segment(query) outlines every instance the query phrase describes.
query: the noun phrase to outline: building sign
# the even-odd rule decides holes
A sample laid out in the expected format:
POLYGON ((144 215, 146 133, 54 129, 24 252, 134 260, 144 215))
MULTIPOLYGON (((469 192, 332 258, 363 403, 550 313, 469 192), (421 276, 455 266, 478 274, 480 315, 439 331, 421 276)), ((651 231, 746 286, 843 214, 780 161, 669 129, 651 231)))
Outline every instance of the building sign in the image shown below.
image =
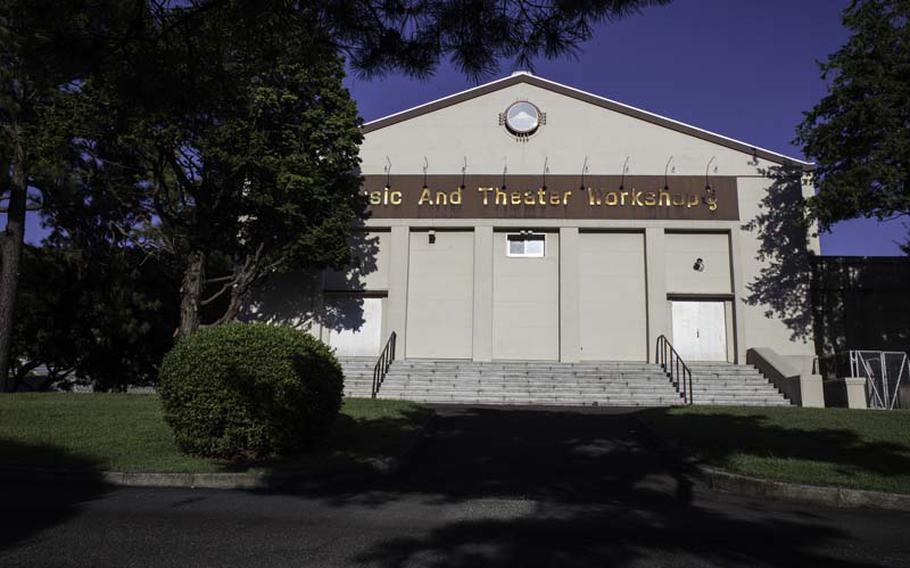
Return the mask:
POLYGON ((373 218, 521 218, 562 219, 658 219, 739 220, 735 177, 711 176, 707 183, 703 176, 636 176, 586 176, 583 188, 579 176, 546 176, 546 184, 541 176, 450 175, 446 176, 364 176, 364 188, 373 218))

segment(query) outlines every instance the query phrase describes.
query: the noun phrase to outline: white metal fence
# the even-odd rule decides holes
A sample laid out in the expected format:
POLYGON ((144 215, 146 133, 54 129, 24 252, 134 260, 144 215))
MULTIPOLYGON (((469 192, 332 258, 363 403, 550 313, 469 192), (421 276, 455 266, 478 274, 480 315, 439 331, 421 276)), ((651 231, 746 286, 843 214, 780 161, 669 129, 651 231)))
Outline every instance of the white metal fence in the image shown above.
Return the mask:
POLYGON ((852 376, 866 379, 867 398, 869 407, 891 410, 898 407, 899 401, 900 385, 910 384, 910 361, 906 352, 894 351, 862 350, 850 350, 850 367, 852 376))

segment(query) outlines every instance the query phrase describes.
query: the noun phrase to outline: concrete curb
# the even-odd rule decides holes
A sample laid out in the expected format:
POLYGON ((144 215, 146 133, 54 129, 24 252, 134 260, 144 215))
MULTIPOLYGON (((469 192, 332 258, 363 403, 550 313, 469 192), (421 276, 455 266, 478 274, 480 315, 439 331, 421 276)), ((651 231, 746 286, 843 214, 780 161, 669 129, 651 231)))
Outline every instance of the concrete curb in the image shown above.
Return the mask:
POLYGON ((398 455, 382 458, 365 459, 363 469, 333 473, 284 471, 280 472, 194 473, 132 472, 78 470, 54 468, 0 467, 0 479, 11 481, 21 481, 38 483, 73 484, 90 484, 129 487, 198 488, 234 490, 274 490, 292 482, 341 475, 389 475, 398 471, 411 460, 414 454, 432 437, 434 417, 430 417, 423 427, 412 433, 404 443, 398 455))
POLYGON ((703 465, 697 465, 698 474, 710 489, 756 497, 768 497, 776 499, 841 508, 872 508, 885 510, 910 511, 910 495, 828 486, 819 486, 787 482, 746 476, 703 465))

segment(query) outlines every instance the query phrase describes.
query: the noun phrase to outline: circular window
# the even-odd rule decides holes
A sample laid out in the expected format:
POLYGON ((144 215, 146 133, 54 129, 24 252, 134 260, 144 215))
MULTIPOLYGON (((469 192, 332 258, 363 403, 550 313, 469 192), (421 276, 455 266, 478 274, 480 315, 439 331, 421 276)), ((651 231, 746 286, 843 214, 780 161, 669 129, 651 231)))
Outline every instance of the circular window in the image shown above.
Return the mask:
POLYGON ((530 135, 537 130, 540 125, 541 114, 537 107, 530 102, 520 101, 509 106, 505 113, 505 124, 508 130, 515 135, 524 136, 530 135))

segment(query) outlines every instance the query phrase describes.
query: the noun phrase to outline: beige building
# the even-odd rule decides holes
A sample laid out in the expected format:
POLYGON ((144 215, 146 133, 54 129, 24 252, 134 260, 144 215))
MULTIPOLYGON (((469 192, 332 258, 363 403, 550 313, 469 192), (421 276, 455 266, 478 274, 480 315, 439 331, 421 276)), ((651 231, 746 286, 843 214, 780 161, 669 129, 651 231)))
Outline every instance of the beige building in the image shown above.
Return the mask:
MULTIPOLYGON (((525 73, 517 74, 365 124, 361 153, 364 184, 372 212, 358 246, 367 248, 357 275, 328 274, 319 285, 322 301, 313 311, 327 310, 337 317, 315 322, 311 330, 346 355, 377 355, 392 331, 397 334, 398 358, 419 359, 590 361, 654 361, 657 337, 665 335, 685 360, 745 363, 749 349, 760 348, 807 374, 811 372, 813 345, 793 338, 792 330, 765 305, 747 302, 765 264, 759 261, 760 235, 744 226, 758 214, 771 182, 766 172, 789 162, 804 170, 802 193, 810 195, 810 164, 525 73)), ((818 241, 810 237, 809 248, 818 249, 818 241)))

